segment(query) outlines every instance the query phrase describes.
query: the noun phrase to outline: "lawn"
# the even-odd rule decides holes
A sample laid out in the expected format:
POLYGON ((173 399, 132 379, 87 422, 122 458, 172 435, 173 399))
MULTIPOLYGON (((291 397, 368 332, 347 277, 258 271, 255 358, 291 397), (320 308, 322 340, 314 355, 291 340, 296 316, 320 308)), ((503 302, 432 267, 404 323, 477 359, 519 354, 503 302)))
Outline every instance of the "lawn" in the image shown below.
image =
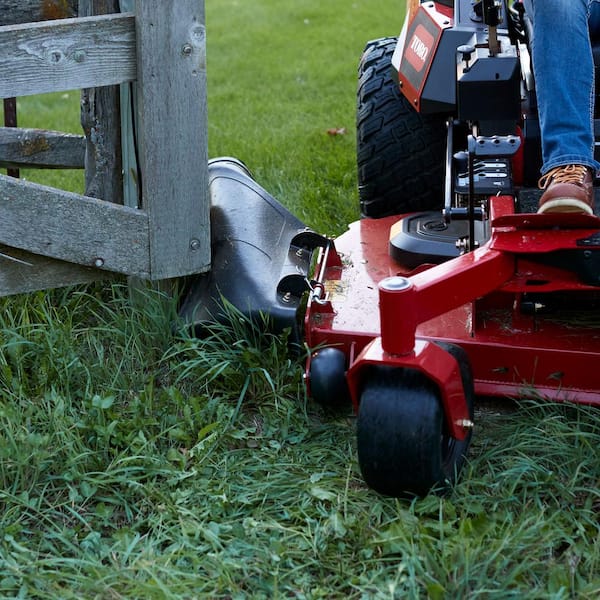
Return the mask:
MULTIPOLYGON (((289 351, 285 340, 232 314, 230 325, 215 326, 202 341, 177 333, 175 301, 156 291, 97 284, 2 299, 0 318, 0 592, 1 598, 225 598, 386 598, 598 598, 600 591, 600 423, 596 409, 542 403, 533 396, 514 404, 480 402, 470 457, 459 482, 445 495, 407 501, 381 497, 365 486, 357 467, 353 414, 327 414, 304 395, 301 357, 289 351)), ((245 161, 259 182, 311 227, 334 236, 358 216, 354 154, 355 67, 366 40, 399 32, 403 10, 402 0, 317 1, 207 0, 210 156, 231 155, 245 161)), ((20 100, 21 125, 77 130, 77 94, 20 100)), ((51 184, 78 190, 81 176, 57 171, 51 184)), ((26 173, 33 180, 49 182, 49 173, 26 173)))

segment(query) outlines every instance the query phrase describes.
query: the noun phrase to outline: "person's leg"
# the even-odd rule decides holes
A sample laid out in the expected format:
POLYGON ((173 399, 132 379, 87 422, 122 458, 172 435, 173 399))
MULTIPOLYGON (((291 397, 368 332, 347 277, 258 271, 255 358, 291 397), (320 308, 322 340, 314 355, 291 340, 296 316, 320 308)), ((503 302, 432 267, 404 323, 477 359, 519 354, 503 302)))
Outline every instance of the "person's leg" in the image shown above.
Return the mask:
POLYGON ((538 212, 593 212, 593 174, 600 166, 594 159, 594 68, 589 27, 600 30, 600 13, 597 0, 524 0, 525 8, 532 22, 531 50, 538 102, 538 109, 541 129, 543 165, 541 171, 540 187, 545 190, 540 200, 538 212))
POLYGON ((543 174, 559 165, 580 164, 596 169, 600 167, 593 159, 593 107, 594 73, 590 38, 588 28, 589 0, 525 0, 525 8, 531 19, 533 27, 533 36, 531 48, 542 136, 543 174))

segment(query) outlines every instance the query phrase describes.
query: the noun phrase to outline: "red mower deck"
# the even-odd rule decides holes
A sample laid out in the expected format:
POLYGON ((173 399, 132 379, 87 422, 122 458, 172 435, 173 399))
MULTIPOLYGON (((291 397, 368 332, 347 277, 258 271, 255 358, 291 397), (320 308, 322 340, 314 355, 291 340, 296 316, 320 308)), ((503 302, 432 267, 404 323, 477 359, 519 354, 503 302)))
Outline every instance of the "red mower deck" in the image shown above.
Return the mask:
MULTIPOLYGON (((586 247, 589 252, 600 251, 600 218, 584 216, 511 214, 512 199, 495 198, 493 202, 498 216, 492 219, 492 237, 483 247, 439 265, 425 265, 412 272, 391 257, 389 249, 390 231, 399 218, 365 219, 352 224, 347 232, 335 240, 335 247, 321 253, 316 280, 320 282, 324 295, 312 293, 306 316, 306 341, 311 348, 325 345, 339 347, 350 357, 350 372, 367 359, 401 364, 410 362, 416 341, 436 340, 458 344, 466 350, 472 367, 476 394, 501 397, 531 395, 542 398, 600 405, 600 312, 586 308, 598 304, 600 288, 580 282, 572 271, 537 262, 539 256, 549 256, 552 252, 586 247), (543 308, 530 303, 527 296, 553 292, 572 295, 574 299, 570 309, 544 314, 543 308), (394 281, 401 289, 394 290, 394 281)), ((356 404, 357 389, 350 389, 356 404)))

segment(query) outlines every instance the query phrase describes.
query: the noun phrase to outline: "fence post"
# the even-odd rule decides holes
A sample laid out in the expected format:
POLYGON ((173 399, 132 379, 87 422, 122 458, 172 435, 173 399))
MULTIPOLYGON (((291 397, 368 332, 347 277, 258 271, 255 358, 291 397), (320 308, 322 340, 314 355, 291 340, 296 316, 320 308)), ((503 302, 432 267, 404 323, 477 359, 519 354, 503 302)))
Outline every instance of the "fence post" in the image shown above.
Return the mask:
POLYGON ((151 279, 158 280, 206 271, 210 265, 210 252, 206 88, 206 61, 204 0, 178 0, 172 3, 161 0, 136 0, 137 75, 137 130, 142 193, 142 208, 147 211, 149 219, 151 279))

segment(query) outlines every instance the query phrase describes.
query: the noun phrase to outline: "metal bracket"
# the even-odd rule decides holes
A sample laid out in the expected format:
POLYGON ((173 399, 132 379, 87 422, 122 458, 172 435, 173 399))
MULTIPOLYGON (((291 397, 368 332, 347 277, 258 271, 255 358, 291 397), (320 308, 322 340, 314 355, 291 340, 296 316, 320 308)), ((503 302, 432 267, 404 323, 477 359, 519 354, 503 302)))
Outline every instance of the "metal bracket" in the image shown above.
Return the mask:
POLYGON ((519 136, 514 135, 498 136, 478 136, 468 135, 468 150, 469 154, 479 157, 509 157, 514 155, 518 150, 521 144, 521 140, 519 136))

